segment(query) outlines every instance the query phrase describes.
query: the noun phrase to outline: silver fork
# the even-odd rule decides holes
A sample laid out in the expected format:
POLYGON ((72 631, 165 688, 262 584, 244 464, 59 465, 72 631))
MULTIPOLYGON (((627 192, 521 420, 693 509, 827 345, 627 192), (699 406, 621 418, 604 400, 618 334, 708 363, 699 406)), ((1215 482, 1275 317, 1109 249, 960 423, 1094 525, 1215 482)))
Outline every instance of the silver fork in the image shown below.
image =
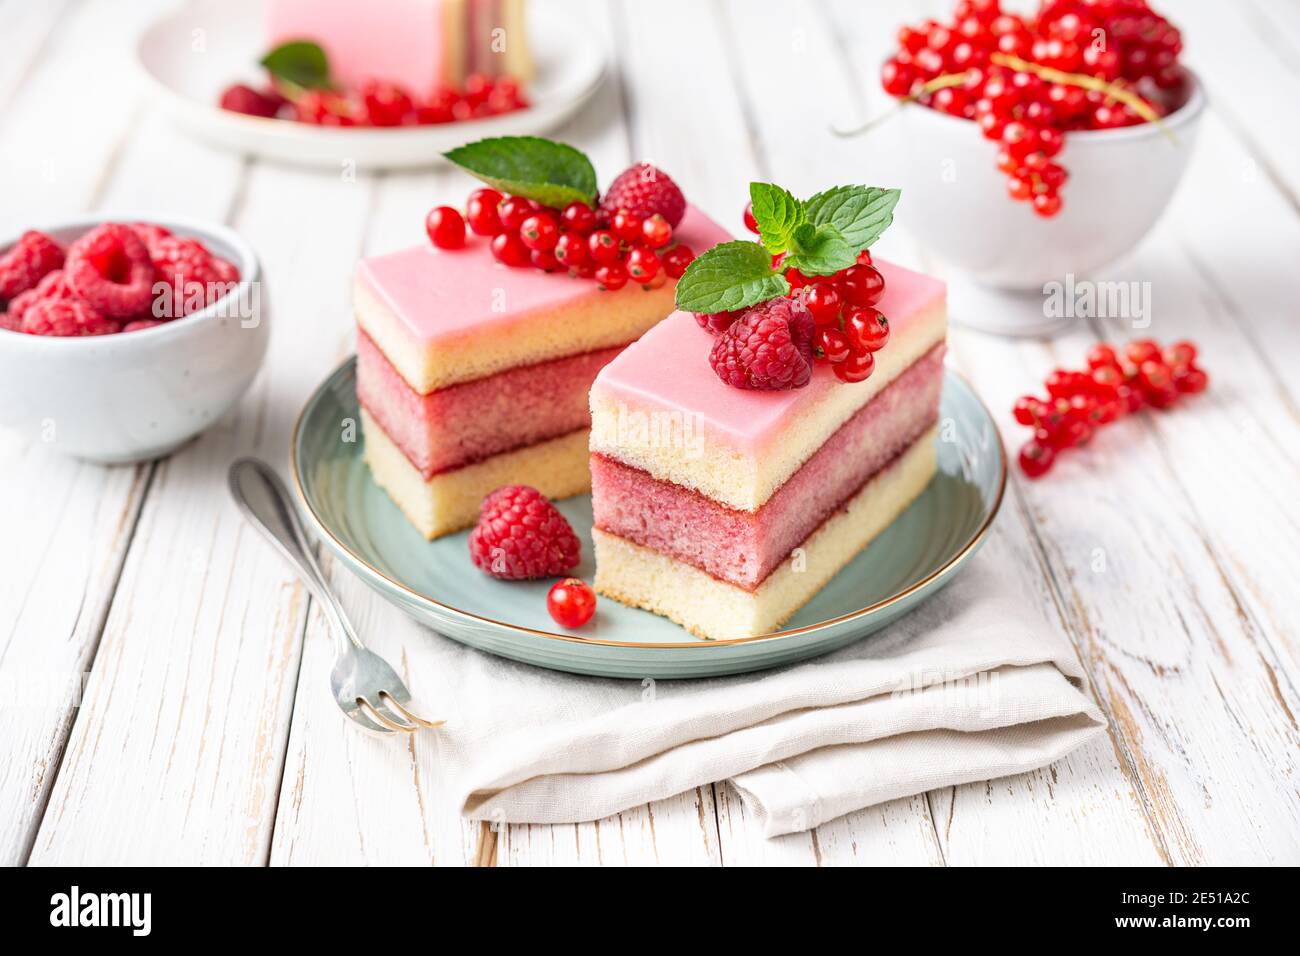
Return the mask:
POLYGON ((343 714, 364 729, 387 736, 441 726, 444 721, 428 721, 409 710, 411 695, 402 680, 384 659, 364 647, 330 589, 308 542, 305 531, 282 481, 267 463, 253 458, 241 458, 231 465, 228 476, 230 490, 239 509, 294 567, 314 598, 319 602, 329 620, 336 647, 336 659, 331 672, 331 690, 343 714))

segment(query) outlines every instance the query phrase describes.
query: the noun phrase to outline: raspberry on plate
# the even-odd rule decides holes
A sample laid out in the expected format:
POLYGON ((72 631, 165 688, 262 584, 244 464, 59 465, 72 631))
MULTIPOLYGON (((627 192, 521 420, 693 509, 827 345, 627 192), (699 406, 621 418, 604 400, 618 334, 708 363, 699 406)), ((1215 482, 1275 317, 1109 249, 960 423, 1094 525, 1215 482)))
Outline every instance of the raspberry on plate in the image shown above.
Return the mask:
POLYGON ((43 277, 64 265, 65 255, 61 246, 50 237, 37 231, 32 230, 24 233, 9 251, 0 256, 0 300, 9 301, 36 286, 43 277))
POLYGON ((23 332, 34 335, 65 337, 113 334, 121 330, 120 323, 107 318, 85 302, 74 300, 59 300, 49 299, 36 302, 27 309, 23 318, 23 332))
POLYGON ((816 328, 814 318, 800 298, 775 298, 751 308, 727 328, 715 342, 709 358, 711 366, 723 382, 736 388, 758 390, 783 390, 803 387, 810 382, 813 362, 812 342, 816 328))
POLYGON ((580 558, 580 543, 569 523, 550 501, 534 488, 522 485, 502 487, 488 495, 482 503, 478 523, 469 536, 470 555, 474 565, 494 577, 510 580, 531 579, 563 575, 578 565, 580 558))
POLYGON ((69 249, 65 269, 69 285, 78 297, 108 318, 125 319, 147 311, 153 296, 154 266, 145 244, 130 226, 108 223, 97 227, 81 237, 69 249))
POLYGON ((625 210, 638 220, 645 220, 657 214, 662 216, 673 229, 677 228, 685 214, 686 200, 680 188, 667 174, 652 165, 643 162, 633 166, 621 173, 611 184, 602 200, 601 207, 608 214, 612 216, 620 210, 625 210))

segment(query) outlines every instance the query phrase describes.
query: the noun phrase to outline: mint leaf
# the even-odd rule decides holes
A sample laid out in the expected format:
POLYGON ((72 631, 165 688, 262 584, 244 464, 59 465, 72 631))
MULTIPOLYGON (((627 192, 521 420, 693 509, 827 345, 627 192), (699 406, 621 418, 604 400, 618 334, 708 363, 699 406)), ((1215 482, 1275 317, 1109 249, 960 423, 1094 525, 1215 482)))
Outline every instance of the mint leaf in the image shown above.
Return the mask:
POLYGON ((750 194, 753 214, 761 234, 761 240, 766 249, 773 254, 788 250, 794 229, 805 220, 803 206, 790 192, 774 184, 750 182, 750 194))
POLYGON ((769 253, 757 242, 735 241, 715 246, 692 261, 678 282, 676 290, 676 305, 681 310, 704 313, 736 310, 789 293, 790 287, 784 276, 774 271, 769 253))
POLYGON ((893 221, 893 211, 900 197, 899 190, 854 185, 837 187, 818 193, 805 203, 805 211, 808 221, 820 226, 829 225, 838 230, 844 240, 857 252, 870 246, 893 221))
POLYGON ((327 55, 319 44, 308 41, 290 41, 275 47, 260 60, 260 64, 275 78, 305 89, 329 89, 332 85, 327 55))
POLYGON ((805 275, 830 275, 855 264, 858 250, 847 241, 837 228, 831 225, 815 225, 811 223, 804 223, 796 228, 792 237, 791 253, 782 262, 783 268, 796 268, 805 275))
POLYGON ((588 157, 575 147, 538 137, 514 136, 484 139, 454 149, 442 155, 449 160, 498 190, 537 201, 549 207, 560 208, 576 200, 594 205, 597 193, 596 173, 588 157))

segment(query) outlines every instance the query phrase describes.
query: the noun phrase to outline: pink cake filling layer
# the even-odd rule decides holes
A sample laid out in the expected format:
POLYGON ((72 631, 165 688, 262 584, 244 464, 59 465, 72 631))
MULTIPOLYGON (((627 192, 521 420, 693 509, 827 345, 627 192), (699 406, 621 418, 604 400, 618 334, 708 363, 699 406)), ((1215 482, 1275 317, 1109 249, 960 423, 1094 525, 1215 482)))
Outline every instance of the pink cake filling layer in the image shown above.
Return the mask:
POLYGON ((597 453, 592 456, 592 495, 594 526, 691 565, 747 590, 753 590, 808 536, 883 468, 937 421, 943 374, 944 345, 938 345, 919 359, 838 429, 762 507, 752 513, 727 507, 692 490, 654 478, 643 471, 597 453))
POLYGON ((621 346, 507 370, 484 378, 444 388, 422 396, 414 392, 366 333, 358 332, 357 389, 360 402, 427 480, 439 473, 464 466, 496 454, 548 440, 590 426, 588 393, 597 372, 621 351, 621 346))

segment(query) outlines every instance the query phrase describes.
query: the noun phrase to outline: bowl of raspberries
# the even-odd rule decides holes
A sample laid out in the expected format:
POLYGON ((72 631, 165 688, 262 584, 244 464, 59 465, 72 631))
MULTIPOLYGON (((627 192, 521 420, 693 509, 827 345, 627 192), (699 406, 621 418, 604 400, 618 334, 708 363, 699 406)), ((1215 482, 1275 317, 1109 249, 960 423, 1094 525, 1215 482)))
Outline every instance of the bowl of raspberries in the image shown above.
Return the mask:
POLYGON ((101 463, 126 463, 162 457, 205 429, 228 411, 247 389, 263 359, 268 341, 258 259, 249 244, 226 227, 175 219, 160 220, 124 215, 70 220, 0 238, 0 425, 66 454, 101 463))
POLYGON ((901 103, 902 172, 909 228, 941 258, 986 285, 1015 290, 1041 290, 1044 283, 1094 271, 1126 254, 1151 229, 1167 206, 1188 163, 1206 101, 1199 81, 1180 61, 1184 41, 1178 28, 1144 0, 1042 0, 1032 5, 1003 3, 998 0, 958 0, 949 17, 902 25, 880 75, 883 89, 901 103))

